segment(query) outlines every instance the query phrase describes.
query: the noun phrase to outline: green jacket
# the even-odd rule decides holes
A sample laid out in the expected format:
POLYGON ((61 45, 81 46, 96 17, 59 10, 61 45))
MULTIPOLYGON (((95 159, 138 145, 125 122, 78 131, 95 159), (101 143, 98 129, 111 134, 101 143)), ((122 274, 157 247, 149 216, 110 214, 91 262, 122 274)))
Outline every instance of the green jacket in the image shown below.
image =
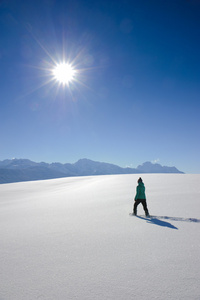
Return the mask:
POLYGON ((136 189, 136 193, 135 200, 141 199, 140 200, 146 199, 145 191, 145 187, 143 182, 139 182, 139 183, 136 189))

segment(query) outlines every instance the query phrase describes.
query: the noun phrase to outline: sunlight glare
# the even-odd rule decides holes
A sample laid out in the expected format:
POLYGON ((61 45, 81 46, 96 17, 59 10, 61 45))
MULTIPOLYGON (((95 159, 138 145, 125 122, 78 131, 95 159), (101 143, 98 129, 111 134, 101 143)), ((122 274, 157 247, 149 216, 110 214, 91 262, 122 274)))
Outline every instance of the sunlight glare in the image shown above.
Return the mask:
POLYGON ((60 83, 64 85, 68 84, 76 78, 74 78, 76 73, 75 69, 69 64, 67 63, 60 63, 62 64, 57 64, 57 65, 53 70, 53 74, 55 79, 60 83))

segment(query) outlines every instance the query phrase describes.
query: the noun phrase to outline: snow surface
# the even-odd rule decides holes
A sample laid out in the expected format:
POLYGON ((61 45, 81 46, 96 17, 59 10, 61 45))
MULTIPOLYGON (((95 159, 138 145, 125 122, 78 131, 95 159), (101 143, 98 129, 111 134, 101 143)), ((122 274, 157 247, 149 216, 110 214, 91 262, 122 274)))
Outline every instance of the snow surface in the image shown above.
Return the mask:
POLYGON ((164 174, 142 174, 146 189, 148 206, 152 219, 145 219, 142 206, 138 206, 138 214, 143 217, 135 217, 131 215, 138 175, 89 176, 30 182, 25 182, 0 185, 0 300, 12 300, 99 299, 129 299, 196 300, 200 300, 200 193, 200 175, 164 174))

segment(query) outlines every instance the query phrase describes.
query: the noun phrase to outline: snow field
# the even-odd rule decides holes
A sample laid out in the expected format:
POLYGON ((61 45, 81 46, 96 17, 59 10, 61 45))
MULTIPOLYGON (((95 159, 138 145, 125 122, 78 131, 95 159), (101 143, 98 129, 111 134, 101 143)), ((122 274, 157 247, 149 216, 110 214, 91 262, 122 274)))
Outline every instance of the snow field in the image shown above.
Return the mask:
POLYGON ((199 286, 200 274, 199 266, 200 260, 200 219, 199 215, 200 199, 200 175, 164 174, 144 174, 142 177, 146 187, 147 202, 150 213, 154 216, 149 220, 144 217, 142 206, 138 206, 138 214, 142 217, 135 217, 131 215, 138 175, 89 176, 30 182, 26 182, 0 185, 0 236, 1 240, 0 257, 0 300, 32 300, 93 299, 97 300, 126 299, 158 299, 167 300, 171 299, 200 300, 200 290, 199 286))

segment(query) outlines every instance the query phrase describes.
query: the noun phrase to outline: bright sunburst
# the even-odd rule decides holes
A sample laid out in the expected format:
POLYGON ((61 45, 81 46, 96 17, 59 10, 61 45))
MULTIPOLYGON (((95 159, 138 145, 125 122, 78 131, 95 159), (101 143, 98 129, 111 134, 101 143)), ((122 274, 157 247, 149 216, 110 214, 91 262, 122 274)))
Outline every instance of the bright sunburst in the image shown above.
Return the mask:
POLYGON ((76 70, 70 64, 66 63, 59 63, 61 64, 57 64, 55 68, 54 68, 52 72, 54 77, 60 84, 67 85, 74 80, 75 80, 76 70))

